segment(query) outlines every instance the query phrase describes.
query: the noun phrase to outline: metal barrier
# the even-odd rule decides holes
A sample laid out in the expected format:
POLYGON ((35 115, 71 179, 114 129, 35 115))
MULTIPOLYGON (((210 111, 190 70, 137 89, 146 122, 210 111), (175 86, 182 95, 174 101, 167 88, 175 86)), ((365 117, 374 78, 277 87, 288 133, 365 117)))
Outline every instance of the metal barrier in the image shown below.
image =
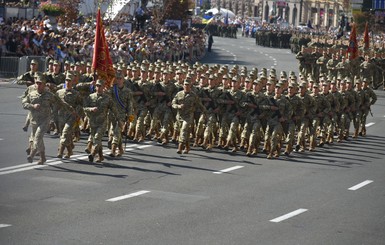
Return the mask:
POLYGON ((35 59, 39 62, 38 71, 43 72, 47 71, 46 70, 47 64, 47 58, 44 56, 24 56, 22 57, 0 57, 0 77, 11 78, 15 78, 25 73, 30 70, 30 64, 32 60, 33 59, 35 59))
POLYGON ((1 57, 0 60, 0 76, 2 77, 9 78, 16 77, 18 76, 19 64, 19 57, 1 57))

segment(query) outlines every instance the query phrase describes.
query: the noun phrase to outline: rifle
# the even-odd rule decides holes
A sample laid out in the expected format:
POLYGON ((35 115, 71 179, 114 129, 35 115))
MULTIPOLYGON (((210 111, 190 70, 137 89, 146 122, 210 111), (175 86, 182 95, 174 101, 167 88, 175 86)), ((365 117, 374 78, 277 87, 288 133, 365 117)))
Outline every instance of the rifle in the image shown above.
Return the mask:
POLYGON ((270 97, 269 100, 273 106, 277 107, 279 109, 273 112, 275 113, 272 115, 272 118, 276 117, 280 118, 281 117, 281 113, 280 112, 279 107, 276 100, 275 101, 274 97, 270 97))

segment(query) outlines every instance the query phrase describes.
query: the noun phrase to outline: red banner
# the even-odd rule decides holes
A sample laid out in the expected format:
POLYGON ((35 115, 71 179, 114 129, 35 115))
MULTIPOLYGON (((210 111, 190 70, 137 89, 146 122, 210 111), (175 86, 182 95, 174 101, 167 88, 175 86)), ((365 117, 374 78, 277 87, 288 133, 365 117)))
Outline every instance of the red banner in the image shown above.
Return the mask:
POLYGON ((347 54, 350 54, 350 60, 354 59, 358 57, 358 49, 357 45, 356 30, 356 24, 354 23, 352 23, 352 30, 350 35, 348 47, 347 52, 347 54))
POLYGON ((92 66, 93 71, 97 73, 98 79, 104 79, 107 87, 111 87, 113 83, 113 80, 115 76, 115 71, 113 67, 113 63, 110 55, 108 45, 106 41, 104 30, 103 23, 101 18, 100 9, 98 9, 97 17, 96 30, 94 45, 93 61, 92 66))

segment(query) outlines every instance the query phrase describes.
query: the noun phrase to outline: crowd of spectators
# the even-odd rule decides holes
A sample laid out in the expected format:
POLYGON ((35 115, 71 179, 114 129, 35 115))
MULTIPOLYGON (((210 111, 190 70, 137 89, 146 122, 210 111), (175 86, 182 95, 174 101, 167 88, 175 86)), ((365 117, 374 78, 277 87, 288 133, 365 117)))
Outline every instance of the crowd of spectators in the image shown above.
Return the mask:
MULTIPOLYGON (((84 61, 91 61, 92 59, 95 30, 95 19, 89 20, 81 24, 77 23, 73 23, 65 26, 59 21, 57 25, 52 25, 51 20, 47 17, 40 16, 31 20, 12 18, 6 20, 0 27, 0 56, 46 56, 63 62, 67 60, 71 62, 84 61)), ((121 25, 121 22, 111 22, 105 24, 107 42, 109 45, 111 56, 114 62, 122 61, 127 63, 133 60, 145 60, 154 61, 159 59, 167 61, 176 61, 181 60, 190 61, 194 61, 198 59, 204 54, 205 50, 206 35, 203 30, 192 28, 181 31, 176 29, 170 29, 163 26, 159 26, 155 27, 150 25, 143 30, 130 32, 121 25)), ((133 25, 132 29, 136 29, 133 25)))

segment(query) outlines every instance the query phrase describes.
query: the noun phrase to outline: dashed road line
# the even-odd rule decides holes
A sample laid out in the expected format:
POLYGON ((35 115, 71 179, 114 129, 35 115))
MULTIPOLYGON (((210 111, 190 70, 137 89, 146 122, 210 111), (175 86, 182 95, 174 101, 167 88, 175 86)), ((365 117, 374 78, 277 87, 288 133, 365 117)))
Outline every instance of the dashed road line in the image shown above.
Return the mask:
POLYGON ((151 191, 143 190, 141 191, 140 191, 133 193, 117 197, 105 200, 109 202, 114 202, 130 198, 138 196, 143 195, 150 192, 151 191))
POLYGON ((214 172, 212 173, 216 174, 220 174, 228 172, 239 169, 245 167, 243 166, 236 166, 229 168, 214 172))
POLYGON ((0 137, 0 141, 3 141, 5 139, 1 138, 0 137))
POLYGON ((367 180, 363 182, 349 188, 348 190, 350 190, 354 191, 359 189, 373 182, 372 180, 367 180))
POLYGON ((364 126, 369 127, 375 125, 375 123, 373 122, 369 122, 371 123, 368 123, 364 126))
POLYGON ((281 216, 274 219, 270 220, 270 222, 278 223, 282 221, 286 220, 293 217, 305 212, 309 210, 305 209, 302 208, 281 216))
POLYGON ((0 228, 3 228, 12 226, 13 225, 7 224, 0 224, 0 228))

